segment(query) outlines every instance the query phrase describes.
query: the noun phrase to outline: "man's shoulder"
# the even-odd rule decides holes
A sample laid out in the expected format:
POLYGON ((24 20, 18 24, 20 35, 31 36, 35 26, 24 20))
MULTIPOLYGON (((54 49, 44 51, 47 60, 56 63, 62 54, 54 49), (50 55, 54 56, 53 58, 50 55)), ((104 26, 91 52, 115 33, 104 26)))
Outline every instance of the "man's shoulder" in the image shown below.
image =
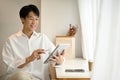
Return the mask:
POLYGON ((17 38, 20 32, 19 30, 18 32, 11 34, 8 38, 8 40, 12 40, 17 38))

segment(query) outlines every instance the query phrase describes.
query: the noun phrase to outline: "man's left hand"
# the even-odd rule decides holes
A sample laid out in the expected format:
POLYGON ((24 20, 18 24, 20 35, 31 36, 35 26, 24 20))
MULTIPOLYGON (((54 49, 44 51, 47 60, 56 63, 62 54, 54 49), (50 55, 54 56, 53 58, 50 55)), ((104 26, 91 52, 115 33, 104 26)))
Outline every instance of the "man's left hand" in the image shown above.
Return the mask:
POLYGON ((57 52, 57 55, 53 55, 53 58, 50 58, 50 61, 56 62, 56 65, 62 64, 64 60, 64 54, 65 54, 63 49, 62 53, 57 52))

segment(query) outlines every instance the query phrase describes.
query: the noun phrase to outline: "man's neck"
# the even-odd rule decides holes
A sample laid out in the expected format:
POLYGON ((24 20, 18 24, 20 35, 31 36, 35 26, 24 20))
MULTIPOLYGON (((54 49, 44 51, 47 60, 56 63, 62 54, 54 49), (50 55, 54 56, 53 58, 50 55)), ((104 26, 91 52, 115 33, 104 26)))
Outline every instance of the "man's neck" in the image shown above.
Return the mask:
POLYGON ((34 31, 30 31, 23 29, 22 32, 27 35, 28 38, 30 38, 33 32, 34 31))

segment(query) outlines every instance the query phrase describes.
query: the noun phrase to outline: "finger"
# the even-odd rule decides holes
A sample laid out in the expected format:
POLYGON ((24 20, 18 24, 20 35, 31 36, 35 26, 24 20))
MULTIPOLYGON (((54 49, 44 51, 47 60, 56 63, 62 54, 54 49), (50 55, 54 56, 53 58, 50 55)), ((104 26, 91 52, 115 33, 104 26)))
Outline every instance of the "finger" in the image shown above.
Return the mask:
POLYGON ((47 54, 44 52, 38 52, 38 54, 47 54))
POLYGON ((49 58, 49 60, 50 62, 52 58, 49 58))
POLYGON ((63 50, 61 54, 63 57, 65 54, 65 50, 63 50))
POLYGON ((49 61, 57 62, 57 60, 52 58, 50 58, 49 61))
POLYGON ((41 55, 37 56, 37 60, 38 60, 42 57, 40 56, 41 55))
POLYGON ((58 59, 58 57, 54 55, 53 56, 52 58, 54 59, 58 59))
POLYGON ((57 53, 60 58, 60 54, 62 53, 57 52, 57 53))
POLYGON ((60 54, 59 52, 57 57, 60 59, 61 57, 61 52, 60 54))
POLYGON ((43 49, 38 49, 37 52, 38 54, 45 53, 45 50, 43 49))
POLYGON ((44 52, 44 49, 37 49, 37 52, 44 52))

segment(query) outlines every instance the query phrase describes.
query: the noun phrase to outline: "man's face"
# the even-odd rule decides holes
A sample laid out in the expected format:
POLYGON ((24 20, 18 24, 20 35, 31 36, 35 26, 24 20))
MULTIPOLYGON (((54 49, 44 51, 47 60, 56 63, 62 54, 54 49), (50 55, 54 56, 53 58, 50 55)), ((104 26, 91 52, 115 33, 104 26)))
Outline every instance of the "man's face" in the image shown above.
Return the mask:
POLYGON ((36 30, 36 27, 37 29, 39 19, 38 16, 36 16, 34 12, 29 12, 28 16, 25 17, 27 18, 21 18, 23 25, 24 29, 28 31, 32 31, 36 30))

